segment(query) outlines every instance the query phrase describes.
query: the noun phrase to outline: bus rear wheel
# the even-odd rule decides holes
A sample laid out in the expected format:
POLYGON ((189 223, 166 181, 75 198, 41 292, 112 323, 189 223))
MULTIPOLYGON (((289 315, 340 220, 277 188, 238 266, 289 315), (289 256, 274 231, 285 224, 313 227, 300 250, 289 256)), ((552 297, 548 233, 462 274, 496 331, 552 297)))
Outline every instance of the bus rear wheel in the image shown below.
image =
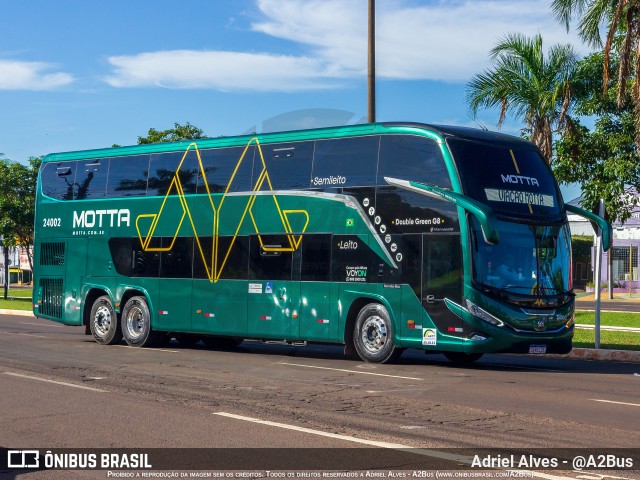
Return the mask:
POLYGON ((389 314, 384 306, 379 304, 371 303, 361 309, 356 319, 353 334, 354 347, 358 355, 363 361, 371 363, 386 363, 391 362, 398 358, 402 353, 403 349, 398 348, 394 345, 392 325, 389 314))
POLYGON ((110 345, 119 343, 122 339, 122 333, 118 319, 109 297, 105 295, 96 299, 92 306, 90 315, 89 324, 90 330, 96 342, 101 344, 110 345))
POLYGON ((141 296, 134 296, 127 301, 122 311, 121 320, 121 324, 122 334, 127 344, 131 346, 142 347, 152 347, 160 344, 167 339, 167 335, 163 332, 156 332, 152 330, 150 312, 145 298, 141 296))
POLYGON ((449 360, 454 363, 459 364, 467 364, 472 363, 480 359, 484 355, 481 353, 472 353, 472 354, 461 352, 443 352, 443 355, 449 360))

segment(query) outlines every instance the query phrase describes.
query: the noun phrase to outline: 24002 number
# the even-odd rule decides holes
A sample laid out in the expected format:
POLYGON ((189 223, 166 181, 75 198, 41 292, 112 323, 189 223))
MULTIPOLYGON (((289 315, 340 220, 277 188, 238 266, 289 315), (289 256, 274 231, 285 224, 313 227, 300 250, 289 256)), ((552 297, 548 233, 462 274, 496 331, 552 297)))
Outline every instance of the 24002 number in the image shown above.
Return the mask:
POLYGON ((61 225, 61 219, 59 218, 46 218, 44 219, 43 220, 43 227, 60 227, 61 225))

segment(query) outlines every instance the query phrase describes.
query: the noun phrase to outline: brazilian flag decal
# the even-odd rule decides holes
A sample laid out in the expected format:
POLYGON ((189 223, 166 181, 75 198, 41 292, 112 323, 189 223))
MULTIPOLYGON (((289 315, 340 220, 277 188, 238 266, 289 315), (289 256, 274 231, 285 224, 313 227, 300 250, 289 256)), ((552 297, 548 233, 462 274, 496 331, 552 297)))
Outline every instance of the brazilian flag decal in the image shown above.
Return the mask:
POLYGON ((346 219, 346 227, 353 227, 354 225, 354 219, 350 218, 348 219, 346 219))

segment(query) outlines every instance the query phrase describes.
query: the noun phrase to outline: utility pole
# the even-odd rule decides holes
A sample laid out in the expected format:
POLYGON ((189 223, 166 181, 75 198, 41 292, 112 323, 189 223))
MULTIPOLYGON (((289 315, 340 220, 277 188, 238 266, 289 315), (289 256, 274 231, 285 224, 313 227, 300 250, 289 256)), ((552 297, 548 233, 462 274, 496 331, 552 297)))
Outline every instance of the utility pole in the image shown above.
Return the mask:
POLYGON ((376 120, 376 104, 375 81, 375 0, 368 0, 368 122, 373 124, 376 120))

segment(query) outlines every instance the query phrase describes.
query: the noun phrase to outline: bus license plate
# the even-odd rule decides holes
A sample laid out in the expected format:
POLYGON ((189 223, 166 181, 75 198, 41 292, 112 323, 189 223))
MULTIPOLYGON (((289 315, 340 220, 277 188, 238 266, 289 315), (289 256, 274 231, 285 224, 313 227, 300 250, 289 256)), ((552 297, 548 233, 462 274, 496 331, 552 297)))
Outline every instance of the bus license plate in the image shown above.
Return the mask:
POLYGON ((529 352, 529 354, 545 354, 547 346, 545 345, 530 345, 529 352))

